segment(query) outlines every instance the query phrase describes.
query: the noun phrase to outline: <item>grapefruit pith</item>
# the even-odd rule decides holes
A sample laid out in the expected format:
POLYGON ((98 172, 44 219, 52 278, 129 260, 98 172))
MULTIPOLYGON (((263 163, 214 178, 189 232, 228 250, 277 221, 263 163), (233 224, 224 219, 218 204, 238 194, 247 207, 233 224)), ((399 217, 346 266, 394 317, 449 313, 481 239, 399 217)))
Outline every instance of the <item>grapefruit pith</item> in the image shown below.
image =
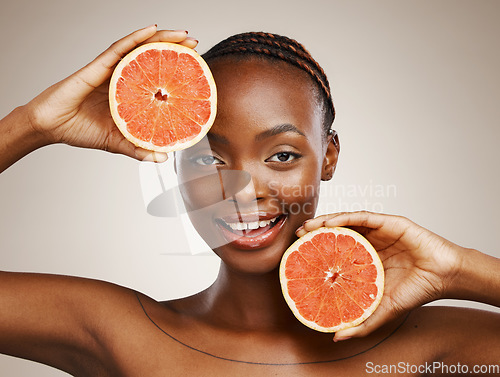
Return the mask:
POLYGON ((384 272, 382 263, 375 249, 362 235, 350 229, 340 227, 332 228, 322 227, 303 236, 293 243, 284 254, 280 266, 280 281, 285 299, 295 316, 306 326, 321 332, 335 332, 359 325, 373 313, 379 304, 383 294, 384 272))
POLYGON ((111 114, 117 126, 125 137, 135 145, 148 150, 163 152, 168 152, 187 148, 203 138, 213 123, 216 113, 216 87, 213 77, 207 64, 195 50, 178 44, 165 42, 156 42, 140 46, 125 56, 116 67, 110 80, 109 99, 111 114))

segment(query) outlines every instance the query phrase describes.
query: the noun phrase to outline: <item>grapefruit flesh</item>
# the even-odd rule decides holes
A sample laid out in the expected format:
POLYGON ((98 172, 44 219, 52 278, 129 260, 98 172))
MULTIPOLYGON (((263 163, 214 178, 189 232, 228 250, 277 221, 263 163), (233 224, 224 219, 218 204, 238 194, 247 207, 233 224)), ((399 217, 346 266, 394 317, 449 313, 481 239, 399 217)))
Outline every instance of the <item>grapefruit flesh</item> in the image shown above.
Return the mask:
POLYGON ((207 64, 194 50, 178 44, 163 42, 144 44, 137 48, 124 57, 116 67, 110 80, 109 99, 111 114, 117 126, 125 137, 138 147, 159 152, 168 152, 188 148, 203 138, 213 123, 216 113, 216 86, 212 75, 207 64))
POLYGON ((285 299, 295 316, 306 326, 321 332, 334 332, 359 325, 375 311, 383 295, 384 277, 383 265, 375 249, 362 235, 350 229, 338 227, 334 228, 323 227, 305 235, 293 243, 284 254, 280 266, 280 281, 285 299))

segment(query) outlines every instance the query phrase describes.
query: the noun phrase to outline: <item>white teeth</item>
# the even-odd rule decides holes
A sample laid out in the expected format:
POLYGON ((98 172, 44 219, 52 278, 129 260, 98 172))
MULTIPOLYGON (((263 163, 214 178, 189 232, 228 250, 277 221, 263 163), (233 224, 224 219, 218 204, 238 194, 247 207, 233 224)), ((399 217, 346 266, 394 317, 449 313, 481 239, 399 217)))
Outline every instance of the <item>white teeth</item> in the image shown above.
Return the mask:
POLYGON ((247 222, 249 223, 242 222, 230 223, 226 222, 226 223, 231 229, 236 230, 248 230, 248 229, 252 230, 257 229, 260 227, 264 227, 269 225, 269 224, 277 219, 277 217, 274 218, 269 220, 264 220, 252 222, 247 222))
POLYGON ((259 223, 258 221, 256 222, 251 222, 247 224, 247 228, 250 229, 255 229, 259 228, 259 223))
POLYGON ((259 222, 259 227, 264 227, 270 224, 271 222, 271 220, 264 220, 259 222))
POLYGON ((237 230, 246 230, 247 228, 247 224, 238 222, 239 223, 226 223, 232 228, 230 229, 237 230))

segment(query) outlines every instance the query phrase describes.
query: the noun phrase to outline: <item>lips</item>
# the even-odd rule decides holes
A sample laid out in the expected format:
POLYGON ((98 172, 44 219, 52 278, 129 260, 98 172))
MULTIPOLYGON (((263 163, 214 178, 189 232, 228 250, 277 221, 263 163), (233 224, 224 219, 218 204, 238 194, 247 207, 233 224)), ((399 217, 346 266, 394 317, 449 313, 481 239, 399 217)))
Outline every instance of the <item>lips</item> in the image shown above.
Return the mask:
POLYGON ((245 250, 259 249, 267 246, 271 244, 279 233, 286 220, 287 216, 283 214, 276 215, 262 214, 243 214, 236 216, 234 215, 227 217, 217 219, 216 223, 225 239, 235 247, 245 250))

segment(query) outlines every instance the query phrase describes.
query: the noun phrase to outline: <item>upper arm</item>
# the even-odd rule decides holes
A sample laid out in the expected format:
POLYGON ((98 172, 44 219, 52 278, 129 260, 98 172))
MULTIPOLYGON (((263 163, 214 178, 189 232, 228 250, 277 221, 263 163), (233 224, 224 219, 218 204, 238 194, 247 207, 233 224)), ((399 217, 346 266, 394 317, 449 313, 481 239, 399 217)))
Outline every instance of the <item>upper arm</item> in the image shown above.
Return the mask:
POLYGON ((72 373, 76 372, 75 367, 81 372, 81 368, 96 367, 105 354, 105 327, 106 318, 110 318, 112 307, 124 302, 123 297, 131 297, 131 291, 105 282, 65 276, 40 274, 0 272, 0 352, 10 355, 41 362, 72 373))

